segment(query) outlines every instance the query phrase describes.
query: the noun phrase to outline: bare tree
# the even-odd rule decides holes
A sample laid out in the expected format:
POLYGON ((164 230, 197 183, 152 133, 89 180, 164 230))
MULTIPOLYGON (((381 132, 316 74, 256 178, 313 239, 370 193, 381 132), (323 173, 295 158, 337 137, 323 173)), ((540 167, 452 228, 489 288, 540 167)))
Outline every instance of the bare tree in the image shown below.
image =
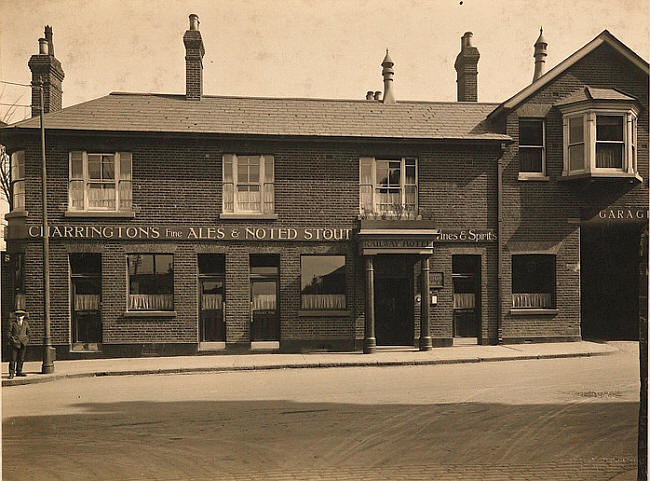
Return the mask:
MULTIPOLYGON (((8 204, 9 208, 9 211, 13 210, 12 181, 11 183, 11 158, 8 154, 5 146, 0 144, 0 184, 1 194, 8 204)), ((18 100, 9 105, 3 116, 0 116, 0 127, 4 127, 13 117, 18 107, 18 100)), ((2 98, 4 92, 0 91, 0 98, 2 98)))

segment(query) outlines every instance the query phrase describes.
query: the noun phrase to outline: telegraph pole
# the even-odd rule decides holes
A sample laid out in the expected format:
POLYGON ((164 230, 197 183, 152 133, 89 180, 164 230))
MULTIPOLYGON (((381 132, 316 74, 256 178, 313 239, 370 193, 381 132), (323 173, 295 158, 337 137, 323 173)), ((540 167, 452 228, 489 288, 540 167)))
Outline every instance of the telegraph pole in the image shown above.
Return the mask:
POLYGON ((42 79, 35 85, 39 88, 40 98, 40 122, 41 144, 42 178, 42 213, 43 235, 43 254, 44 298, 44 326, 43 353, 42 374, 54 373, 54 365, 55 351, 52 346, 51 337, 50 306, 50 274, 49 251, 49 233, 47 209, 47 175, 45 145, 44 112, 44 91, 42 79))

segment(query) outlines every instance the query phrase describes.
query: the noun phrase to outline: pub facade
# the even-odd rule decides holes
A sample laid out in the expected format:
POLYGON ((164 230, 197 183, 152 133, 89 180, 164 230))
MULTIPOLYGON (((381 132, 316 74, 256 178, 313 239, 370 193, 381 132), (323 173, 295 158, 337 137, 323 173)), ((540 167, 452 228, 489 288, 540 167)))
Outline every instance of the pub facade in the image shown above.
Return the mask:
POLYGON ((0 140, 12 155, 13 210, 7 216, 7 249, 2 258, 2 336, 14 308, 27 309, 33 334, 28 356, 40 359, 44 332, 43 238, 49 238, 51 337, 58 358, 138 356, 269 351, 293 352, 328 350, 373 352, 378 346, 415 346, 423 350, 465 342, 482 344, 571 341, 587 338, 634 338, 637 334, 639 247, 647 230, 648 162, 648 64, 606 30, 549 72, 543 71, 547 44, 541 33, 534 46, 534 81, 503 103, 478 103, 478 50, 466 32, 456 59, 458 102, 401 102, 394 86, 394 64, 388 53, 382 62, 383 92, 369 91, 363 100, 276 99, 209 96, 202 92, 202 63, 205 51, 196 15, 184 35, 187 91, 182 95, 119 93, 61 109, 63 69, 54 54, 51 28, 28 63, 35 81, 43 81, 46 135, 48 230, 43 229, 38 91, 33 96, 33 118, 0 129, 0 140))

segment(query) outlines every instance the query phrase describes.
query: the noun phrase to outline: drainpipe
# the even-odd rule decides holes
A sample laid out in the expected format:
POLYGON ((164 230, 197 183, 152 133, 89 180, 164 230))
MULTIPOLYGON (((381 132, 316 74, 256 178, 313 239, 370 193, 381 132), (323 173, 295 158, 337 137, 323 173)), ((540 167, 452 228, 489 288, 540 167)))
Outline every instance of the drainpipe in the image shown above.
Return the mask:
POLYGON ((503 252, 503 228, 503 215, 502 211, 503 207, 503 185, 502 181, 503 173, 503 155, 506 149, 506 144, 501 142, 500 149, 500 154, 497 163, 497 248, 497 308, 497 344, 503 344, 503 315, 502 310, 503 288, 502 268, 503 252))

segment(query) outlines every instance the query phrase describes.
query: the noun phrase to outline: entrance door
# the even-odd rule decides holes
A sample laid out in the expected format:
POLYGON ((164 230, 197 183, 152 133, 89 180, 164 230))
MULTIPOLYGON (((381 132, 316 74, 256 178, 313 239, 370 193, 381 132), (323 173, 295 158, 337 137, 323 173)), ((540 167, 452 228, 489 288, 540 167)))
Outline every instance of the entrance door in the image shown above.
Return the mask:
POLYGON ((226 340, 226 332, 223 313, 224 297, 224 283, 223 278, 213 277, 205 277, 200 279, 200 342, 222 342, 226 340))
POLYGON ((279 340, 279 319, 277 305, 277 297, 278 283, 277 279, 255 279, 251 281, 251 313, 252 317, 251 330, 251 341, 275 341, 279 340))
POLYGON ((410 284, 407 278, 376 278, 375 283, 375 332, 377 345, 413 345, 413 325, 410 304, 410 284))
POLYGON ((251 341, 280 341, 280 328, 278 304, 279 278, 279 269, 280 259, 279 255, 252 255, 250 257, 251 313, 251 341))
POLYGON ((480 265, 481 257, 478 255, 452 255, 453 306, 453 317, 454 337, 461 337, 478 338, 480 327, 480 265))
POLYGON ((77 348, 86 349, 97 349, 97 344, 102 343, 101 302, 101 254, 79 253, 81 254, 70 254, 69 258, 71 271, 71 284, 72 342, 77 348))

